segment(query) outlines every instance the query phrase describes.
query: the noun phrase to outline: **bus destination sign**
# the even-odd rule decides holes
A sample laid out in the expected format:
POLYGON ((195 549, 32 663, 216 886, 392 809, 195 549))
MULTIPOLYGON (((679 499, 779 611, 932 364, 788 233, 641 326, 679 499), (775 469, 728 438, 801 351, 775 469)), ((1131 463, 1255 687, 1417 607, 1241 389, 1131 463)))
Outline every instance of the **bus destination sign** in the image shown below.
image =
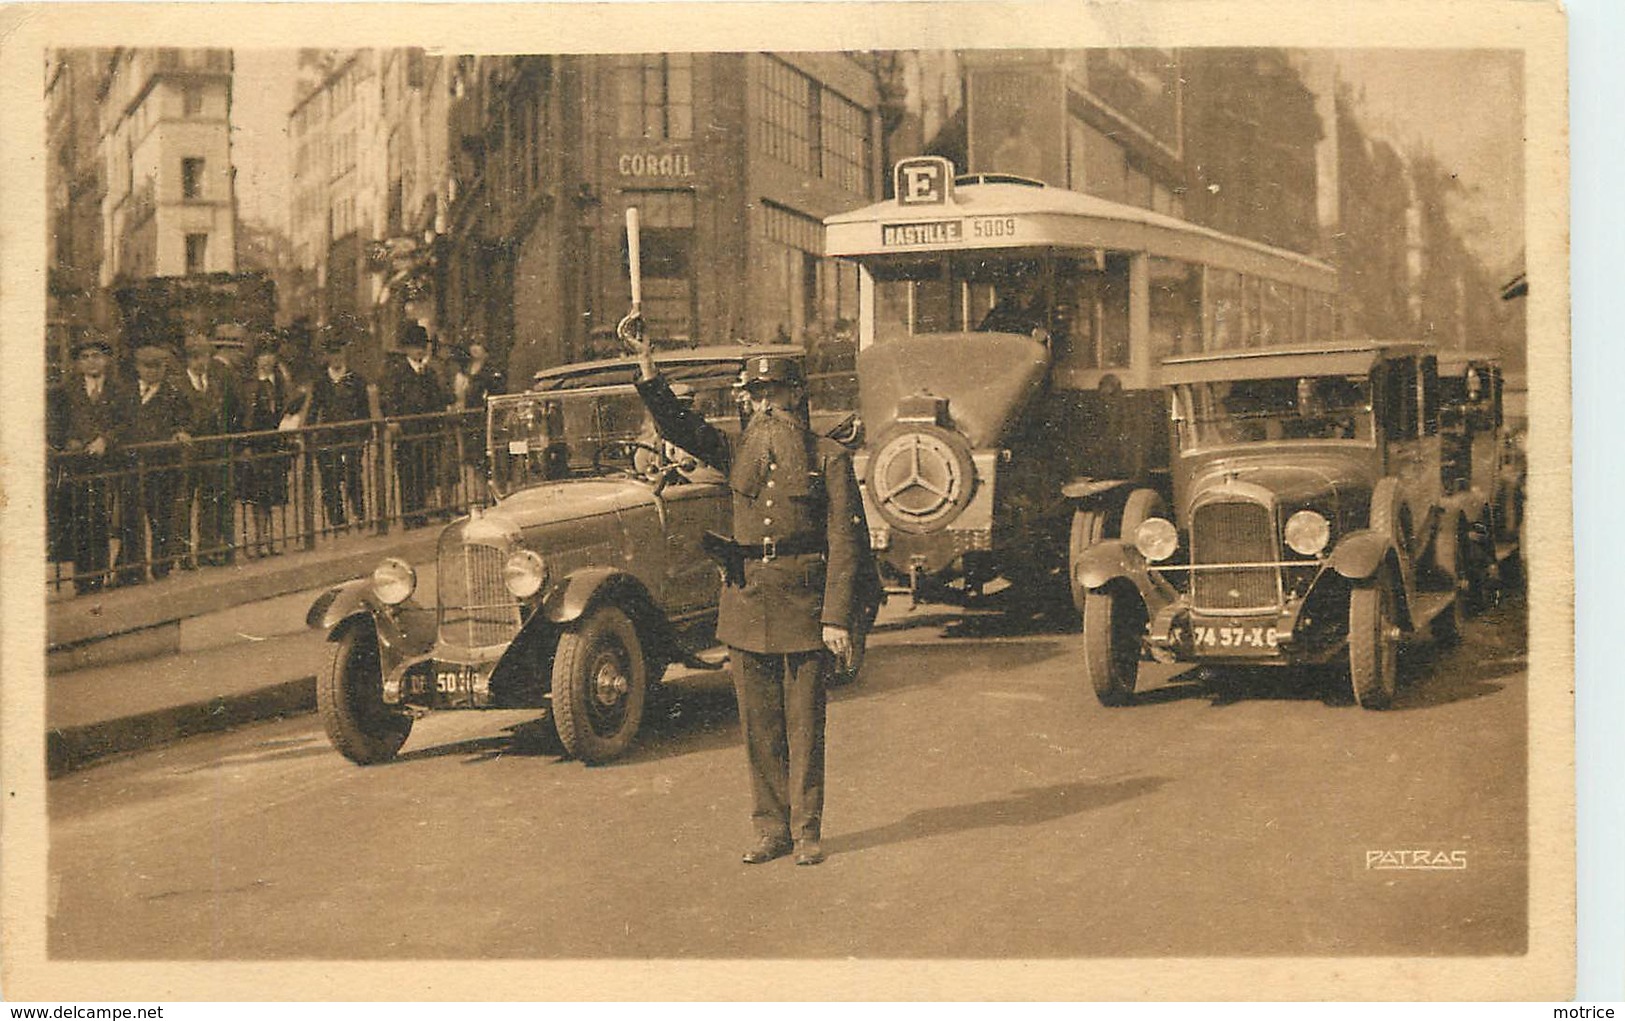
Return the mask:
POLYGON ((964 227, 963 220, 948 220, 882 225, 882 245, 889 247, 914 246, 963 242, 964 238, 964 227))

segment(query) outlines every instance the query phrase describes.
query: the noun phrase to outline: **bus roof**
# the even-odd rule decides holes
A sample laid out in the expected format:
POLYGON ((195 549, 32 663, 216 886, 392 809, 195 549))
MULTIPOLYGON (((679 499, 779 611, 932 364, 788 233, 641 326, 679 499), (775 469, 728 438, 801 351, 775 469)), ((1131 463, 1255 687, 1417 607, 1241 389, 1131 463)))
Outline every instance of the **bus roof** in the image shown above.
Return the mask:
POLYGON ((1136 251, 1249 273, 1323 291, 1336 287, 1336 271, 1328 264, 1296 252, 1229 235, 1158 212, 1078 192, 989 175, 960 183, 940 204, 905 206, 889 200, 825 218, 826 256, 853 257, 986 249, 1036 249, 1067 248, 1136 251))
POLYGON ((1172 357, 1163 360, 1161 380, 1166 385, 1238 379, 1259 379, 1322 375, 1354 375, 1368 372, 1381 359, 1430 353, 1436 350, 1430 343, 1403 341, 1366 341, 1356 340, 1316 344, 1230 350, 1172 357))

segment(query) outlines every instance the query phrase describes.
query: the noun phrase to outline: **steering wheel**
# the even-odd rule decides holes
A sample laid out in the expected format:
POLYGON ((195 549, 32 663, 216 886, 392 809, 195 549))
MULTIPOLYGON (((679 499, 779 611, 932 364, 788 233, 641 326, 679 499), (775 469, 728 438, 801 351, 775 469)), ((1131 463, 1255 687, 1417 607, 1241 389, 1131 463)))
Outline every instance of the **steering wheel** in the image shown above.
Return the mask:
POLYGON ((665 452, 656 445, 637 439, 616 439, 605 443, 597 448, 593 454, 592 463, 595 472, 602 472, 606 470, 603 460, 607 452, 614 451, 617 458, 624 460, 626 464, 611 466, 630 474, 664 474, 665 452), (635 465, 634 458, 637 450, 644 450, 654 455, 657 465, 662 466, 658 472, 652 473, 640 472, 635 465))

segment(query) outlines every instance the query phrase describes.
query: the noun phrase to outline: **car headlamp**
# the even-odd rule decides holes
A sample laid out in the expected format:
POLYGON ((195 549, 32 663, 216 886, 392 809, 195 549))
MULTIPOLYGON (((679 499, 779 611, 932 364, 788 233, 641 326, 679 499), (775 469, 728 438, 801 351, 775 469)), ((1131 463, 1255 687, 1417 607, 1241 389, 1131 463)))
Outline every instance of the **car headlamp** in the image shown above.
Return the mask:
POLYGON ((1150 562, 1158 562, 1168 559, 1178 548, 1178 533, 1173 523, 1163 518, 1153 517, 1145 520, 1135 529, 1134 544, 1141 554, 1150 562))
POLYGON ((525 599, 535 595, 547 581, 547 568, 545 562, 541 556, 531 550, 520 550, 511 555, 504 564, 503 573, 504 584, 515 597, 525 599))
POLYGON ((372 574, 372 584, 374 593, 381 602, 391 606, 397 605, 409 598, 415 589, 417 579, 413 567, 404 561, 396 558, 387 558, 375 568, 372 574))
POLYGON ((1317 555, 1325 549, 1330 539, 1330 524, 1324 516, 1314 510, 1300 510, 1292 515, 1285 524, 1284 534, 1285 542, 1293 551, 1306 556, 1317 555))

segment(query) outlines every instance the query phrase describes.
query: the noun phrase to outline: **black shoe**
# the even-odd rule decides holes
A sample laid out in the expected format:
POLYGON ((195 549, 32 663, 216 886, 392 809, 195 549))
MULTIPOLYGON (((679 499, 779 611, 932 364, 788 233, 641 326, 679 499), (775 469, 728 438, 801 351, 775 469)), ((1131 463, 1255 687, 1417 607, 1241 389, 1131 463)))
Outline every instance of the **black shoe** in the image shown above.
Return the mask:
POLYGON ((796 844, 795 849, 796 853, 795 864, 799 866, 813 866, 822 863, 826 857, 818 839, 804 839, 796 844))
POLYGON ((745 852, 742 857, 742 862, 746 864, 761 864, 784 856, 790 852, 792 848, 791 842, 786 838, 770 838, 763 838, 753 847, 745 852))

